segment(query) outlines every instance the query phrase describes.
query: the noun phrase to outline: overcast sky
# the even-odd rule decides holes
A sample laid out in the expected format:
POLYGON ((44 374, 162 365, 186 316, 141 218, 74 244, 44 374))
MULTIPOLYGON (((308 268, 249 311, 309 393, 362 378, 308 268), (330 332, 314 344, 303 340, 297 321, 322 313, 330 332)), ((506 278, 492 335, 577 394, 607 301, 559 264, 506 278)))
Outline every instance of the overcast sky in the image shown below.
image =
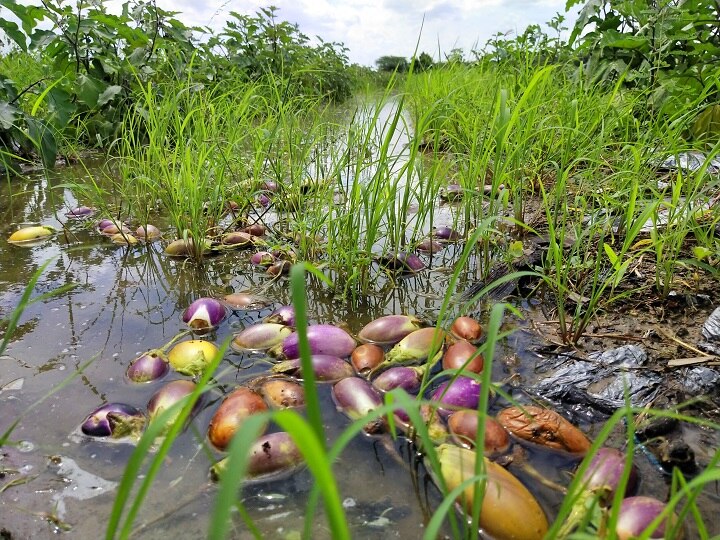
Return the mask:
MULTIPOLYGON (((376 59, 384 55, 412 56, 417 40, 420 35, 419 52, 428 52, 436 60, 454 48, 463 48, 468 59, 470 49, 481 48, 489 38, 498 32, 522 33, 529 24, 548 22, 557 12, 564 13, 565 0, 276 0, 268 2, 254 0, 156 0, 159 7, 183 13, 178 18, 191 25, 209 26, 215 30, 222 28, 230 11, 252 15, 262 6, 274 5, 279 8, 277 18, 298 24, 301 31, 311 37, 318 35, 326 41, 343 42, 349 49, 350 62, 373 66, 376 59)), ((111 0, 110 4, 121 5, 121 0, 111 0)))

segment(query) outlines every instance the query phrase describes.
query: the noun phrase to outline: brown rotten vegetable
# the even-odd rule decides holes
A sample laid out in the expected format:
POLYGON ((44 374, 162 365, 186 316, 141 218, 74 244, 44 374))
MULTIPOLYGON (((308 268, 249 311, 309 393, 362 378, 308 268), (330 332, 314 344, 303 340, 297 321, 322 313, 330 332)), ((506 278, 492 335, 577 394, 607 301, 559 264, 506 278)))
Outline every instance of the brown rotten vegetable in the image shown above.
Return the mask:
MULTIPOLYGON (((259 437, 251 447, 249 453, 246 474, 246 479, 257 482, 274 479, 292 472, 304 464, 303 457, 299 449, 288 433, 284 432, 276 432, 259 437)), ((211 477, 215 480, 221 479, 227 466, 227 457, 211 467, 211 477)))
MULTIPOLYGON (((451 414, 448 420, 448 426, 454 442, 460 446, 471 449, 474 449, 478 429, 480 414, 474 410, 460 410, 451 414)), ((510 438, 507 432, 498 421, 491 417, 485 417, 484 452, 487 456, 505 452, 509 448, 510 442, 510 438)))
POLYGON ((243 421, 251 415, 269 410, 261 396, 249 388, 241 386, 228 395, 218 408, 210 422, 208 430, 208 438, 213 445, 220 450, 225 450, 229 445, 234 435, 243 421))
POLYGON ((590 447, 591 443, 583 433, 570 422, 552 410, 530 405, 520 407, 515 406, 504 409, 497 414, 497 419, 504 428, 518 438, 554 449, 575 453, 584 454, 590 447))

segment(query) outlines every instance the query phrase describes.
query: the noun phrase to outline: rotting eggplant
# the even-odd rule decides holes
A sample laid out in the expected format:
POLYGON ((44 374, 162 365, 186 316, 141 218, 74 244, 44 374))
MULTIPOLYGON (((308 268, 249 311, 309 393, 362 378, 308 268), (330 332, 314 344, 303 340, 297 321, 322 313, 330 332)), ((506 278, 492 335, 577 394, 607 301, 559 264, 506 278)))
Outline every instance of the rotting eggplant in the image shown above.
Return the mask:
POLYGON ((422 324, 420 320, 415 317, 406 315, 388 315, 376 319, 365 325, 358 334, 358 338, 365 343, 373 343, 381 346, 394 345, 413 332, 421 328, 422 324))
POLYGON ((281 323, 258 323, 244 329, 240 332, 235 334, 231 342, 231 347, 235 350, 239 351, 250 350, 265 350, 277 345, 293 333, 293 329, 281 323))
POLYGON ((366 375, 384 360, 384 350, 379 346, 372 343, 365 343, 355 348, 351 355, 351 362, 356 371, 361 375, 366 375))
MULTIPOLYGON (((357 377, 349 377, 341 380, 333 385, 332 396, 334 401, 339 410, 351 419, 355 420, 363 417, 370 413, 382 405, 382 400, 379 393, 364 379, 357 377)), ((377 434, 384 430, 385 422, 383 418, 379 417, 368 422, 362 429, 369 434, 377 434)))
POLYGON ((234 310, 243 310, 247 311, 263 309, 272 303, 267 299, 256 295, 251 292, 243 291, 245 292, 236 292, 225 295, 222 300, 228 307, 234 310))
POLYGON ((129 380, 136 383, 142 383, 155 381, 165 376, 170 370, 169 362, 165 354, 161 351, 156 349, 145 352, 133 360, 129 365, 126 371, 126 375, 129 380))
MULTIPOLYGON (((356 347, 356 342, 346 331, 337 326, 326 324, 316 324, 307 326, 306 334, 312 355, 327 355, 336 356, 341 358, 348 357, 356 347)), ((281 359, 293 359, 299 357, 299 335, 295 332, 286 337, 280 344, 270 349, 269 354, 281 359)))
POLYGON ((295 308, 291 305, 284 305, 277 308, 268 316, 263 321, 267 323, 276 323, 285 325, 293 328, 295 324, 295 308))
MULTIPOLYGON (((467 448, 474 449, 479 424, 481 416, 479 412, 475 410, 460 410, 452 413, 448 418, 448 427, 453 440, 457 445, 467 448)), ((492 417, 483 415, 484 421, 484 455, 494 455, 504 453, 510 447, 510 438, 508 433, 497 420, 492 417)))
POLYGON ((169 363, 177 372, 191 376, 199 376, 213 360, 220 350, 211 342, 203 340, 189 340, 180 342, 171 349, 167 355, 169 363))
MULTIPOLYGON (((324 354, 313 354, 311 357, 311 362, 314 374, 317 380, 323 382, 334 382, 354 375, 354 371, 352 367, 348 362, 341 358, 336 356, 324 354)), ((299 379, 302 378, 302 367, 300 358, 298 358, 278 362, 270 369, 274 373, 280 373, 294 377, 299 379)))
POLYGON ((462 339, 449 346, 443 355, 442 362, 442 368, 448 370, 464 370, 478 374, 482 372, 484 365, 484 360, 477 347, 468 341, 462 339))
POLYGON ((137 408, 127 404, 111 402, 104 404, 95 410, 86 417, 81 424, 81 431, 86 435, 94 437, 111 437, 115 438, 128 437, 133 437, 138 438, 142 432, 144 428, 146 420, 144 414, 137 408))
MULTIPOLYGON (((529 540, 541 540, 548 530, 548 523, 544 512, 538 502, 522 483, 504 468, 471 450, 448 444, 442 444, 436 449, 440 465, 440 472, 449 491, 458 487, 476 474, 475 459, 483 459, 486 478, 479 520, 479 525, 483 531, 492 537, 500 539, 529 540)), ((472 482, 467 486, 457 500, 468 515, 472 513, 476 483, 472 482)))
POLYGON ((446 336, 445 332, 434 327, 429 327, 413 331, 405 337, 386 353, 384 361, 373 369, 372 373, 385 369, 395 364, 406 364, 419 363, 428 358, 430 354, 435 353, 432 359, 428 360, 428 363, 433 364, 442 356, 444 343, 446 336))
POLYGON ((182 320, 192 329, 196 331, 207 331, 217 327, 225 318, 227 314, 225 306, 219 301, 213 298, 205 297, 201 297, 192 302, 183 313, 182 320))
POLYGON ((467 316, 462 316, 455 319, 452 324, 450 330, 451 335, 456 338, 466 340, 472 343, 476 343, 483 336, 483 329, 479 322, 472 318, 467 316))
POLYGON ((281 378, 269 377, 264 377, 259 380, 254 382, 252 386, 262 395, 268 405, 276 409, 297 408, 305 406, 305 398, 304 387, 300 384, 293 380, 281 378))
POLYGON ((248 387, 240 386, 227 395, 216 411, 211 420, 208 429, 208 439, 218 450, 225 450, 229 445, 233 437, 244 420, 251 415, 268 410, 268 406, 259 394, 248 387))
MULTIPOLYGON (((259 482, 278 479, 290 474, 305 464, 304 457, 290 435, 285 432, 275 432, 259 437, 249 449, 245 482, 259 482)), ((220 480, 225 472, 229 458, 226 457, 211 467, 211 478, 216 481, 220 480)))
POLYGON ((512 435, 523 440, 539 444, 548 448, 579 454, 585 454, 591 445, 589 439, 575 426, 556 412, 542 407, 531 405, 506 407, 497 414, 497 419, 512 435))

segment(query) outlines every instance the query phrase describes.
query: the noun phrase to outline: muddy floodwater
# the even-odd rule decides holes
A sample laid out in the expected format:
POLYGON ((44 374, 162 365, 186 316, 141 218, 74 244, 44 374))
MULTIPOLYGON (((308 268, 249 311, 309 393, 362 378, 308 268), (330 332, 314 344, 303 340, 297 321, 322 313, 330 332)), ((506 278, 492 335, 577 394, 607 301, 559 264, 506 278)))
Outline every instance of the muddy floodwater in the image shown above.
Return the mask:
MULTIPOLYGON (((287 279, 273 280, 250 265, 248 251, 235 251, 208 258, 202 268, 188 261, 167 258, 162 250, 174 237, 170 230, 157 242, 130 247, 116 246, 94 229, 98 215, 86 221, 67 220, 64 212, 83 204, 69 188, 58 187, 69 179, 82 182, 84 168, 68 167, 47 175, 35 174, 1 183, 2 239, 22 226, 40 224, 56 227, 59 232, 36 247, 0 246, 0 314, 6 317, 18 303, 29 280, 42 265, 50 261, 33 292, 33 298, 70 284, 71 290, 28 305, 0 363, 0 433, 20 419, 10 438, 17 444, 3 448, 0 464, 0 537, 5 538, 100 538, 104 533, 117 488, 134 446, 81 436, 77 428, 85 416, 104 402, 124 402, 143 409, 153 392, 169 380, 183 377, 172 372, 162 381, 133 385, 123 377, 127 366, 139 354, 165 344, 185 328, 180 315, 193 299, 242 291, 260 291, 273 302, 265 310, 233 312, 209 338, 217 345, 290 301, 287 279), (32 405, 63 383, 63 387, 36 407, 32 405)), ((357 436, 333 466, 354 538, 417 539, 441 499, 410 443, 385 436, 357 436)), ((219 389, 173 447, 136 520, 134 538, 204 538, 217 489, 208 474, 210 465, 221 456, 206 443, 205 431, 223 390, 269 370, 263 354, 227 351, 217 376, 219 389)), ((310 322, 345 324, 352 333, 380 315, 413 314, 433 324, 437 318, 452 268, 462 247, 453 244, 426 262, 430 268, 413 276, 380 279, 376 292, 353 301, 342 298, 315 280, 307 279, 310 322)), ((509 300, 527 319, 507 315, 506 328, 517 330, 498 347, 492 378, 520 399, 527 399, 526 388, 537 382, 546 344, 531 322, 548 321, 542 303, 510 296, 509 300)), ((313 476, 304 469, 287 478, 246 487, 241 496, 247 510, 264 538, 297 538, 302 529, 313 476)), ((543 478, 564 486, 569 483, 577 458, 524 445, 521 452, 543 478)), ((648 452, 637 451, 636 462, 641 472, 641 492, 663 499, 669 488, 669 477, 648 452)), ((718 448, 717 433, 687 426, 684 436, 701 468, 718 448)), ((551 519, 564 496, 548 485, 542 485, 515 464, 509 467, 532 490, 551 519)), ((328 385, 320 386, 328 442, 334 440, 350 421, 335 409, 328 385)), ((710 536, 720 534, 718 485, 710 485, 698 499, 710 536)), ((562 410, 591 438, 602 428, 601 417, 570 406, 562 410)), ((330 538, 321 509, 316 518, 314 538, 330 538)), ((252 538, 240 518, 236 516, 233 538, 252 538)), ((460 291, 472 283, 474 274, 462 274, 460 291)), ((697 316, 700 321, 712 310, 712 299, 697 316)), ((476 313, 482 323, 488 309, 477 305, 476 313)), ((622 445, 621 432, 610 439, 618 447, 622 445)), ((698 535, 688 522, 688 537, 698 535)), ((498 399, 494 411, 508 404, 498 399)))

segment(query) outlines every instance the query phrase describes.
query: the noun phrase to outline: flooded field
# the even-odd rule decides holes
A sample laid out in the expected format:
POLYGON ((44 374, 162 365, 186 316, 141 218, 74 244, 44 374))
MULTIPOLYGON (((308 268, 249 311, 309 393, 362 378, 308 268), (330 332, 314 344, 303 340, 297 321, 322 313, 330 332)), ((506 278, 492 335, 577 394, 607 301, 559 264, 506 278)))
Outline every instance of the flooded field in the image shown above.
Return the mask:
MULTIPOLYGON (((78 428, 85 416, 105 402, 123 402, 143 409, 151 395, 168 380, 184 377, 173 372, 161 381, 134 385, 123 376, 130 362, 142 353, 161 346, 185 329, 181 313, 194 299, 204 296, 221 297, 232 292, 253 291, 271 300, 262 310, 234 310, 215 332, 205 337, 218 345, 290 301, 286 278, 272 279, 249 263, 250 251, 238 250, 207 258, 202 268, 185 259, 172 259, 162 253, 168 239, 129 247, 115 245, 95 229, 96 218, 69 221, 63 214, 83 203, 68 189, 56 188, 71 175, 84 175, 83 168, 65 168, 47 178, 35 175, 4 184, 0 204, 4 219, 3 236, 26 224, 52 225, 61 232, 34 247, 4 246, 0 254, 0 308, 5 316, 17 305, 32 274, 49 261, 34 290, 33 297, 69 285, 71 290, 28 306, 0 363, 0 432, 20 420, 11 437, 18 445, 3 447, 0 525, 6 538, 98 537, 104 529, 126 464, 134 446, 83 436, 78 428), (35 403, 62 384, 61 388, 34 408, 35 403)), ((441 499, 411 442, 386 435, 356 437, 333 466, 350 527, 356 538, 418 538, 441 499)), ((206 533, 217 487, 210 481, 208 469, 221 455, 206 442, 206 428, 222 395, 237 384, 267 372, 271 365, 264 354, 227 352, 215 378, 218 384, 212 397, 173 446, 135 522, 133 538, 199 538, 206 533)), ((412 314, 434 324, 441 307, 449 273, 459 254, 459 245, 450 245, 436 256, 423 258, 430 269, 416 274, 381 280, 377 292, 353 301, 336 296, 319 282, 308 278, 309 322, 340 324, 355 333, 371 320, 386 314, 412 314)), ((544 319, 541 304, 511 297, 510 301, 528 320, 508 315, 505 327, 517 329, 498 349, 492 375, 502 388, 523 402, 534 396, 526 391, 540 378, 536 371, 549 357, 536 353, 548 345, 530 326, 544 319)), ((302 529, 313 475, 304 469, 286 478, 245 487, 241 499, 263 537, 296 538, 302 529)), ((564 495, 552 487, 567 485, 580 458, 516 443, 511 470, 528 485, 551 520, 564 495), (536 474, 530 476, 523 462, 531 463, 536 474)), ((641 473, 641 492, 657 495, 668 490, 669 479, 650 452, 637 452, 636 461, 641 473)), ((350 421, 335 408, 328 384, 321 384, 320 394, 328 442, 337 437, 350 421)), ((688 426, 684 428, 700 464, 711 459, 718 435, 688 426)), ((602 428, 602 417, 577 404, 563 408, 591 439, 602 428)), ((717 486, 701 495, 700 506, 717 509, 717 486)), ((319 511, 313 537, 331 538, 319 511)), ((236 515, 234 538, 252 537, 236 515)), ((474 277, 463 272, 458 291, 471 286, 474 277)), ((706 518, 712 534, 720 533, 717 517, 706 518)), ((623 432, 618 429, 610 440, 622 447, 623 432)), ((481 321, 488 310, 479 304, 475 312, 481 321)), ((492 407, 495 412, 509 403, 499 398, 492 407)))

